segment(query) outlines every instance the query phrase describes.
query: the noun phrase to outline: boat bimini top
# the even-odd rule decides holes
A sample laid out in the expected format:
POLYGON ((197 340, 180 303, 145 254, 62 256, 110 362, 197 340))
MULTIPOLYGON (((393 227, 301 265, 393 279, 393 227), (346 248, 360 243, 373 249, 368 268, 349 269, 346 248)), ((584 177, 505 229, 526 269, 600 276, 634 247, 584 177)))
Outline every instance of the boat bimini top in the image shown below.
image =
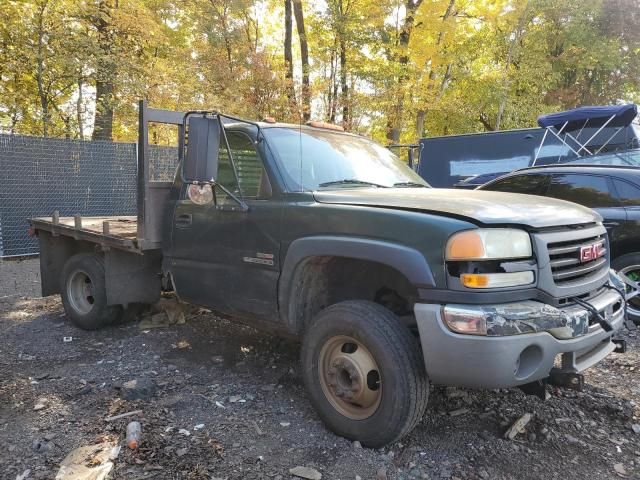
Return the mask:
MULTIPOLYGON (((542 116, 538 117, 538 125, 545 130, 540 146, 543 146, 548 134, 553 135, 578 157, 597 154, 622 130, 628 127, 637 116, 637 107, 634 103, 614 106, 588 106, 542 116), (590 144, 605 128, 612 128, 614 133, 592 152, 590 144), (591 134, 586 141, 582 141, 580 137, 586 128, 590 134, 595 128, 595 133, 591 134)), ((538 148, 533 162, 534 166, 542 148, 538 148)))

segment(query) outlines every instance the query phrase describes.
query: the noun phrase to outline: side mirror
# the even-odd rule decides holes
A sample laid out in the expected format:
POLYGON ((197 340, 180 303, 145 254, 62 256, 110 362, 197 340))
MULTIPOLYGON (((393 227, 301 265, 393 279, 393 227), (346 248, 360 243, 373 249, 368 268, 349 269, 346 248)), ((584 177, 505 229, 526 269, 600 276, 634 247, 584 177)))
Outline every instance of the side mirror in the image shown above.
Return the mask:
POLYGON ((198 114, 187 114, 184 121, 185 141, 186 152, 184 156, 183 171, 183 180, 189 183, 202 183, 215 181, 217 176, 221 130, 221 124, 219 116, 198 116, 198 114))
POLYGON ((214 198, 213 193, 212 186, 209 184, 189 184, 187 190, 187 196, 194 204, 199 205, 206 205, 212 203, 214 198))

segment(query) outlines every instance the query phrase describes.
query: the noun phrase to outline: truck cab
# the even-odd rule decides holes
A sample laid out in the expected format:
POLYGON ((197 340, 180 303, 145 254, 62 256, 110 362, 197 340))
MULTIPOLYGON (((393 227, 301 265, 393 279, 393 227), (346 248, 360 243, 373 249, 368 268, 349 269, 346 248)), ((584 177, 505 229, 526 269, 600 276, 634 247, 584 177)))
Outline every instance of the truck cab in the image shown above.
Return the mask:
POLYGON ((495 388, 540 385, 549 379, 569 384, 581 381, 580 373, 623 345, 613 337, 623 326, 625 311, 624 284, 610 271, 607 235, 598 213, 569 202, 509 193, 433 189, 386 148, 368 139, 321 125, 308 126, 246 121, 213 112, 193 112, 185 114, 149 109, 142 103, 140 124, 138 218, 37 218, 30 221, 40 240, 43 295, 60 294, 68 317, 82 328, 97 328, 111 323, 131 304, 155 302, 163 292, 172 292, 182 301, 229 314, 238 321, 301 340, 302 374, 310 399, 322 420, 336 433, 377 448, 406 435, 425 413, 430 383, 477 388, 495 388), (146 123, 163 119, 181 128, 180 160, 173 182, 149 182, 146 123))

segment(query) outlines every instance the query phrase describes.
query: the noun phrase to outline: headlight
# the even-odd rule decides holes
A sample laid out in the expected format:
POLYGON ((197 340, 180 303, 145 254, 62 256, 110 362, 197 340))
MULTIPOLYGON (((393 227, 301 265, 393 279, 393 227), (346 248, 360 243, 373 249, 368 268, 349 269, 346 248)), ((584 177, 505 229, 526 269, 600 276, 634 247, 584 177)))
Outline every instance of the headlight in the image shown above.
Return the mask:
POLYGON ((478 229, 459 232, 451 236, 447 243, 445 256, 449 274, 459 280, 461 286, 472 289, 485 289, 515 287, 530 285, 535 282, 535 264, 532 258, 532 244, 528 233, 522 230, 502 228, 494 229, 478 229), (512 265, 507 266, 510 261, 512 265))
POLYGON ((446 249, 446 260, 451 261, 506 259, 527 258, 532 256, 532 248, 529 234, 523 230, 495 228, 497 229, 479 229, 463 231, 455 234, 449 239, 446 249))

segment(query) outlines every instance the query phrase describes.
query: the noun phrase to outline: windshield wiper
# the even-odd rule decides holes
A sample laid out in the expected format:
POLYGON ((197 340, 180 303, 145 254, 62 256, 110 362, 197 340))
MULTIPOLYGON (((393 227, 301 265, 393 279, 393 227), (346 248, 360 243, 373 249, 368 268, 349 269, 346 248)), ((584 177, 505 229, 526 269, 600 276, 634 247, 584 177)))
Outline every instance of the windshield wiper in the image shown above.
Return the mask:
POLYGON ((341 179, 343 180, 330 181, 319 184, 319 187, 325 187, 335 185, 343 185, 354 184, 359 185, 374 186, 380 188, 388 188, 387 186, 378 184, 371 182, 354 179, 341 179))
POLYGON ((393 187, 400 188, 410 188, 414 187, 425 188, 429 188, 425 185, 420 183, 408 181, 404 182, 398 182, 393 184, 393 187))

